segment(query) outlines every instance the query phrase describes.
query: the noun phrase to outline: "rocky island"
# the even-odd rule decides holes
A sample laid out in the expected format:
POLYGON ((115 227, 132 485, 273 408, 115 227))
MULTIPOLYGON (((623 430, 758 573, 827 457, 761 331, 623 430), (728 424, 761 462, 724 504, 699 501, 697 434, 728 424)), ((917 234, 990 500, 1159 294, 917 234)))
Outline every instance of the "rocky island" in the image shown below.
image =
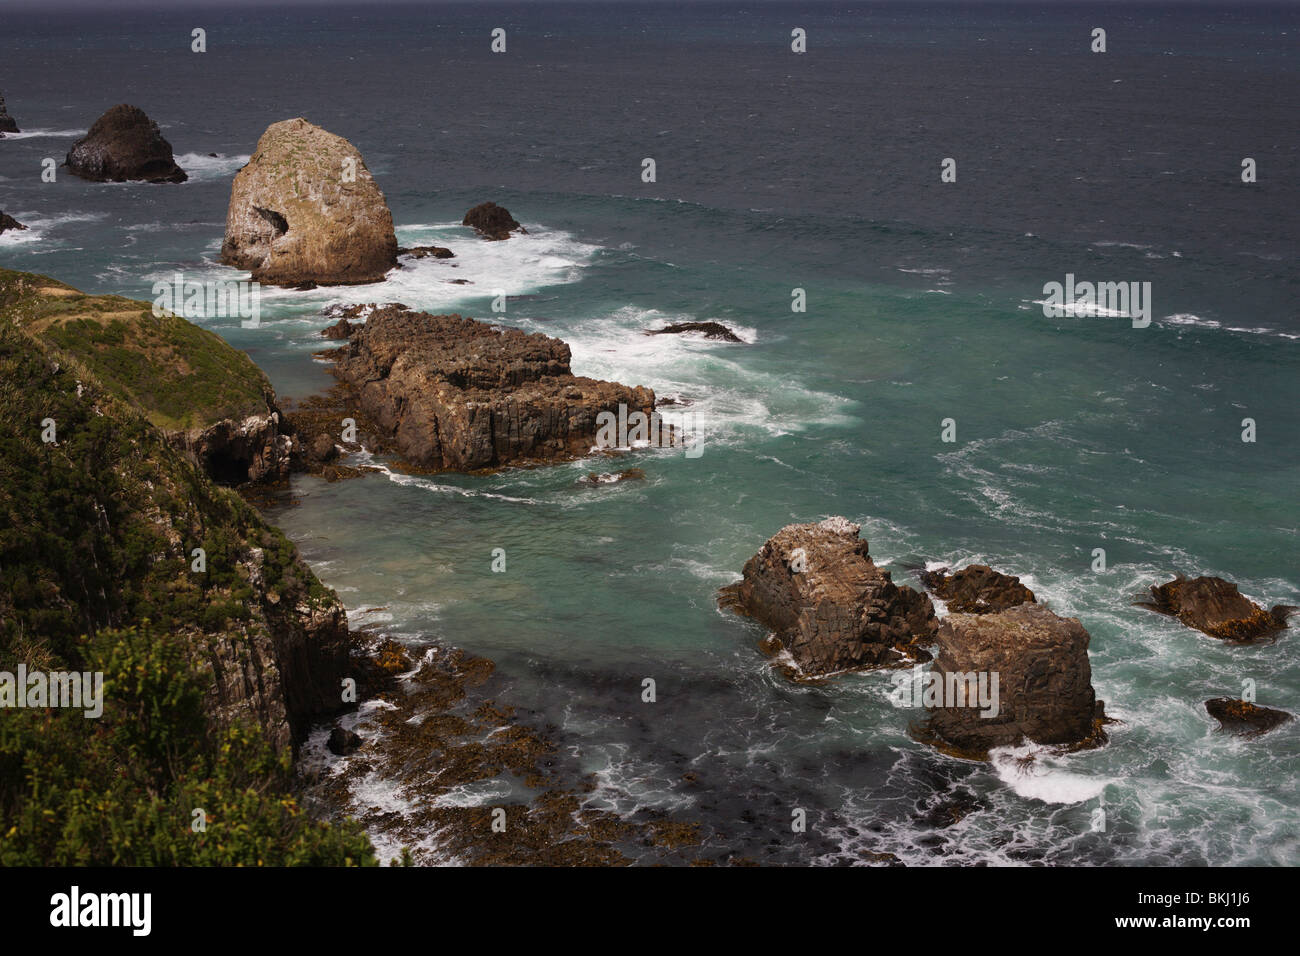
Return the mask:
POLYGON ((398 248, 391 215, 385 198, 354 145, 300 117, 272 124, 261 137, 248 163, 237 172, 232 188, 220 261, 250 271, 255 281, 286 286, 342 285, 376 282, 397 265, 398 248))
POLYGON ((97 182, 139 181, 153 183, 184 183, 189 177, 175 162, 171 145, 162 135, 157 124, 139 108, 128 104, 119 104, 106 111, 91 127, 86 136, 74 143, 65 160, 65 166, 78 177, 97 182))

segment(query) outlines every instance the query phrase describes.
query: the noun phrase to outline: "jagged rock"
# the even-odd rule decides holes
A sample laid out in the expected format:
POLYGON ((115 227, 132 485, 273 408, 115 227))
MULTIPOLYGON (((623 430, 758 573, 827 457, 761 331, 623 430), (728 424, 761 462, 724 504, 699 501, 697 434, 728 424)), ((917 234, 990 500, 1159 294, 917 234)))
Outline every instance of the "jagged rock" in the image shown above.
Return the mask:
POLYGON ((941 624, 932 672, 944 695, 939 706, 927 706, 928 733, 954 748, 974 756, 985 756, 990 748, 1016 744, 1025 739, 1041 744, 1077 744, 1101 740, 1102 703, 1094 696, 1088 650, 1090 636, 1077 619, 1060 617, 1041 604, 1024 603, 996 613, 950 615, 941 624), (952 697, 950 685, 971 689, 969 674, 991 691, 997 675, 996 715, 963 696, 952 697))
POLYGON ((1205 702, 1206 711, 1220 723, 1220 730, 1234 733, 1249 738, 1260 736, 1293 719, 1292 715, 1286 712, 1256 705, 1252 703, 1230 698, 1215 698, 1205 702))
POLYGON ((563 460, 584 455, 597 443, 597 414, 607 411, 617 414, 620 404, 649 416, 653 413, 654 397, 652 390, 574 376, 570 369, 570 348, 562 341, 540 334, 499 328, 457 315, 430 315, 392 306, 373 312, 336 357, 338 376, 357 390, 362 409, 408 462, 424 468, 466 471, 537 461, 563 460))
POLYGON ((363 744, 362 738, 354 732, 340 727, 334 727, 331 732, 328 739, 327 746, 331 753, 340 756, 347 756, 357 751, 363 744))
POLYGON ((137 107, 120 103, 106 111, 91 127, 86 136, 75 143, 67 155, 65 164, 75 175, 88 180, 102 182, 142 181, 153 183, 182 183, 189 177, 175 162, 171 145, 162 135, 156 123, 137 107))
POLYGON ((3 138, 3 134, 7 132, 14 133, 20 132, 15 120, 8 114, 3 95, 0 95, 0 138, 3 138))
POLYGON ((1287 627, 1288 614, 1295 609, 1281 604, 1268 611, 1241 595, 1236 585, 1221 578, 1204 575, 1190 580, 1180 575, 1164 585, 1150 586, 1152 600, 1138 603, 1139 606, 1178 618, 1181 622, 1214 637, 1234 642, 1246 642, 1269 636, 1287 627))
POLYGON ((251 483, 282 481, 290 475, 291 467, 292 437, 283 429, 280 411, 268 400, 267 412, 238 419, 227 418, 201 429, 168 432, 168 437, 176 444, 192 451, 208 475, 218 484, 236 486, 251 483))
POLYGON ((340 318, 337 323, 322 330, 320 334, 327 339, 336 340, 341 340, 350 338, 354 331, 355 327, 345 318, 340 318))
POLYGON ((771 630, 805 675, 812 676, 856 668, 886 666, 909 659, 929 659, 922 646, 933 641, 938 625, 930 599, 909 587, 894 585, 889 572, 876 568, 869 555, 867 542, 858 538, 860 527, 839 516, 817 523, 788 525, 771 538, 745 566, 742 581, 721 590, 722 604, 755 619, 771 630))
POLYGON ((694 333, 700 333, 709 339, 737 343, 743 343, 742 339, 737 336, 729 329, 720 323, 710 321, 706 322, 691 322, 672 324, 660 329, 650 330, 646 334, 652 335, 694 333))
POLYGON ((28 227, 20 223, 12 217, 4 213, 0 212, 0 233, 10 230, 26 230, 28 227))
POLYGON ((509 239, 511 232, 527 233, 525 229, 511 215, 505 208, 489 201, 474 207, 465 214, 461 225, 473 227, 483 238, 493 240, 509 239))
POLYGON ((312 461, 324 463, 334 460, 339 454, 336 442, 328 435, 321 434, 314 437, 308 447, 308 453, 312 461))
POLYGON ((1037 602, 1033 592, 1022 584, 1019 578, 996 571, 985 565, 972 565, 950 574, 947 568, 920 572, 921 583, 938 597, 948 602, 949 610, 956 613, 987 613, 1000 611, 1020 604, 1037 602))
POLYGON ((286 286, 355 284, 379 281, 396 265, 397 247, 392 218, 385 199, 358 151, 346 140, 299 118, 273 123, 262 136, 250 161, 234 176, 220 261, 250 271, 256 281, 286 286), (343 174, 346 169, 356 173, 352 180, 343 174))
POLYGON ((442 259, 453 258, 455 254, 449 249, 444 247, 430 246, 418 246, 407 248, 399 248, 398 255, 405 255, 419 259, 430 257, 442 259))

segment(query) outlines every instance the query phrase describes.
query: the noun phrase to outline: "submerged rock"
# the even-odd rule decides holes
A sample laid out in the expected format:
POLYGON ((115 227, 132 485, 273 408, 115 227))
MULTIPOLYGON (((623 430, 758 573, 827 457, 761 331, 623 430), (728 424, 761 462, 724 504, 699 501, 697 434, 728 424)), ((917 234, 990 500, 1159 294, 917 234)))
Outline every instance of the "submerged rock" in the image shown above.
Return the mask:
POLYGON ((67 155, 65 163, 72 173, 84 179, 100 182, 142 181, 153 183, 183 183, 189 177, 175 162, 171 145, 162 135, 156 123, 137 107, 121 103, 109 109, 91 127, 86 136, 75 143, 67 155))
POLYGON ((20 132, 15 120, 8 114, 4 99, 2 94, 0 94, 0 138, 3 138, 3 134, 7 132, 14 133, 20 132))
POLYGON ((1244 701, 1228 698, 1215 698, 1205 702, 1206 711, 1220 723, 1220 730, 1251 738, 1262 735, 1293 719, 1292 715, 1286 712, 1260 706, 1244 701))
POLYGON ((0 211, 0 234, 8 230, 25 231, 28 227, 20 223, 12 217, 0 211))
POLYGON ((1177 618, 1186 625, 1197 629, 1210 636, 1233 642, 1246 642, 1269 636, 1287 627, 1288 614, 1295 609, 1281 604, 1268 611, 1241 595, 1236 585, 1221 578, 1210 576, 1187 579, 1181 575, 1166 584, 1151 586, 1152 599, 1137 605, 1177 618))
POLYGON ((644 471, 639 468, 630 468, 614 473, 590 473, 580 481, 584 484, 596 486, 603 484, 618 483, 631 480, 645 480, 646 476, 644 471))
POLYGON ((564 460, 585 455, 597 444, 597 416, 602 412, 618 413, 620 405, 650 417, 655 398, 651 389, 573 376, 568 344, 545 335, 498 327, 456 315, 430 315, 391 305, 373 312, 336 356, 338 377, 357 391, 362 410, 408 462, 421 468, 467 471, 531 462, 564 460))
POLYGON ((1060 617, 1041 604, 1025 603, 994 613, 949 615, 937 632, 939 649, 932 668, 935 691, 943 695, 934 706, 927 702, 928 734, 966 755, 984 757, 991 748, 1019 743, 1025 739, 1040 744, 1085 744, 1105 740, 1100 728, 1104 709, 1093 691, 1088 650, 1090 636, 1077 619, 1060 617), (993 707, 974 700, 970 692, 981 685, 989 691, 984 702, 997 698, 993 707))
POLYGON ((511 232, 527 233, 521 224, 503 207, 489 201, 474 207, 465 214, 461 225, 473 227, 483 238, 491 240, 503 240, 510 237, 511 232))
POLYGON ((894 585, 889 572, 876 568, 869 555, 867 542, 859 538, 860 526, 836 516, 817 523, 788 525, 771 538, 744 566, 743 581, 720 590, 721 604, 755 619, 775 633, 766 643, 767 651, 787 650, 804 676, 817 676, 850 669, 894 665, 910 659, 929 659, 922 646, 932 642, 939 627, 929 598, 909 587, 894 585))
POLYGON ((715 340, 737 343, 743 343, 742 339, 725 326, 716 322, 692 322, 672 324, 660 329, 650 330, 645 334, 652 335, 694 333, 701 333, 707 338, 715 340))
POLYGON ((256 281, 286 286, 359 284, 380 281, 397 263, 397 246, 391 214, 385 199, 357 149, 346 140, 300 118, 273 123, 262 136, 250 161, 235 174, 220 261, 250 271, 256 281))
POLYGON ((1024 603, 1035 603, 1036 599, 1032 591, 1023 585, 1018 577, 1004 574, 984 565, 972 565, 952 573, 946 568, 933 571, 922 571, 920 575, 922 584, 938 597, 946 601, 951 612, 980 614, 1000 611, 1024 603))
POLYGON ((338 756, 347 756, 359 750, 363 743, 362 738, 354 732, 337 726, 332 729, 327 742, 327 746, 330 752, 338 756))

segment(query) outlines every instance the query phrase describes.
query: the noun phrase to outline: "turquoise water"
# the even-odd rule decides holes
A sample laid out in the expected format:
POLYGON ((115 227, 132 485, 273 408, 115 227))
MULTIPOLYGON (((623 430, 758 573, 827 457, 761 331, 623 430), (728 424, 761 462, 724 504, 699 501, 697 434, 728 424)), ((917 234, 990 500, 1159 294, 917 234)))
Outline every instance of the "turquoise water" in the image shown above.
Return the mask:
MULTIPOLYGON (((566 752, 601 781, 593 802, 625 811, 654 806, 702 823, 709 842, 768 862, 853 862, 862 851, 893 852, 906 862, 1265 864, 1300 863, 1297 722, 1252 742, 1220 735, 1201 704, 1255 681, 1259 703, 1295 710, 1300 678, 1293 627, 1272 645, 1229 647, 1130 603, 1175 572, 1224 575, 1262 604, 1300 604, 1296 556, 1300 357, 1293 185, 1272 183, 1259 195, 1231 191, 1239 145, 1225 141, 1212 157, 1159 145, 1209 142, 1236 117, 1276 168, 1296 156, 1294 125, 1272 123, 1278 96, 1233 99, 1233 90, 1278 91, 1295 70, 1268 27, 1203 28, 1191 19, 1166 42, 1179 56, 1123 59, 1088 92, 1064 65, 998 100, 997 70, 974 35, 919 21, 939 47, 973 59, 989 142, 1028 143, 1043 104, 1082 96, 1102 116, 1117 77, 1139 87, 1145 140, 1103 124, 1095 156, 1077 129, 1049 139, 1053 171, 1078 154, 1086 189, 1065 173, 1013 184, 1002 161, 986 157, 981 184, 946 203, 897 154, 911 137, 959 136, 965 114, 937 92, 930 112, 923 40, 897 40, 889 82, 910 118, 934 124, 923 136, 902 123, 893 143, 834 118, 886 82, 875 74, 854 88, 849 60, 835 84, 765 90, 752 32, 722 14, 680 27, 699 44, 723 43, 726 83, 756 87, 750 125, 724 99, 679 117, 652 95, 637 107, 635 43, 668 43, 660 21, 617 35, 599 56, 631 57, 621 94, 591 94, 591 56, 536 54, 553 68, 537 94, 511 73, 481 80, 499 118, 460 112, 382 132, 404 114, 400 95, 376 100, 346 62, 315 91, 292 83, 196 116, 179 108, 185 83, 142 104, 163 123, 193 181, 177 188, 29 182, 28 172, 103 108, 68 90, 25 91, 33 135, 0 144, 5 204, 34 233, 0 240, 0 261, 92 289, 150 298, 155 279, 236 277, 216 263, 230 180, 267 122, 300 112, 355 141, 390 198, 401 244, 447 244, 457 258, 413 263, 379 286, 305 292, 265 290, 262 329, 215 316, 202 322, 254 357, 288 400, 330 384, 318 361, 320 309, 331 302, 401 301, 414 308, 467 314, 557 336, 572 345, 574 371, 685 398, 705 441, 698 459, 668 449, 486 477, 374 474, 342 483, 296 478, 297 505, 272 514, 348 606, 353 623, 413 641, 437 638, 497 661, 500 698, 556 732, 566 752), (831 515, 860 522, 874 558, 908 584, 915 564, 984 562, 1019 576, 1057 613, 1078 617, 1092 635, 1093 684, 1116 723, 1108 747, 1063 758, 1041 753, 1031 772, 948 759, 911 740, 884 671, 795 687, 757 652, 761 628, 716 609, 715 594, 780 526, 831 515), (1152 282, 1154 310, 1148 329, 1109 315, 1044 318, 1042 285, 1070 273, 1081 279, 1152 282), (614 185, 610 156, 643 156, 640 123, 668 144, 696 143, 684 181, 614 185), (530 232, 503 243, 482 243, 456 224, 464 210, 488 197, 506 205, 530 232), (747 340, 739 346, 642 332, 675 320, 720 320, 747 340), (818 89, 828 126, 801 152, 780 147, 818 89), (933 803, 963 796, 977 808, 954 826, 937 830, 920 818, 933 803), (575 110, 586 94, 593 114, 549 133, 539 111, 553 101, 575 110), (584 487, 581 476, 636 465, 648 480, 584 487), (460 125, 479 130, 492 149, 447 149, 460 125), (1225 36, 1279 58, 1224 57, 1225 36), (1198 100, 1184 92, 1211 75, 1221 90, 1198 100), (809 833, 790 833, 792 809, 808 810, 809 833), (657 680, 658 702, 641 703, 642 678, 657 680), (793 288, 807 291, 807 313, 791 312, 793 288), (508 293, 505 316, 489 310, 495 289, 508 293), (494 548, 506 549, 507 572, 490 572, 494 548), (1240 440, 1246 417, 1257 421, 1258 441, 1240 440), (943 420, 955 420, 956 442, 941 441, 943 420), (1095 548, 1105 549, 1106 571, 1092 571, 1095 548)), ((264 63, 257 44, 280 36, 289 64, 345 43, 350 25, 323 19, 292 43, 274 17, 248 43, 235 91, 264 63)), ((393 63, 424 62, 441 36, 394 43, 393 63)), ((885 29, 846 11, 839 45, 885 29)), ((39 30, 12 43, 11 56, 50 49, 39 30)), ((146 84, 108 49, 128 91, 146 84)), ((1041 12, 1022 28, 1041 41, 1041 12)))

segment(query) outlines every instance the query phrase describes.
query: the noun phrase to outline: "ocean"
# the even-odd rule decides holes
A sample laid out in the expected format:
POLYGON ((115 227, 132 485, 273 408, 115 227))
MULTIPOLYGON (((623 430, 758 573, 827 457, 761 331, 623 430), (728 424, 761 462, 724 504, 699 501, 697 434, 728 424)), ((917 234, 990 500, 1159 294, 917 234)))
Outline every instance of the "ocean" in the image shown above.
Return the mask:
MULTIPOLYGON (((908 864, 1300 864, 1300 723, 1248 741, 1218 733, 1202 702, 1256 685, 1259 704, 1295 710, 1300 684, 1295 627, 1270 644, 1232 647, 1132 604, 1149 586, 1181 573, 1223 575, 1259 604, 1300 604, 1300 385, 1300 129, 1295 120, 1300 6, 1258 4, 722 4, 471 4, 62 13, 0 10, 0 89, 23 132, 0 139, 0 207, 32 229, 0 237, 0 265, 48 274, 84 290, 152 299, 155 281, 240 277, 217 262, 232 179, 269 123, 301 115, 356 144, 389 201, 401 245, 438 243, 457 257, 417 261, 375 286, 263 292, 260 328, 218 315, 197 320, 252 356, 288 402, 331 384, 316 352, 329 303, 389 302, 488 319, 568 341, 575 371, 685 399, 705 442, 697 459, 673 449, 482 476, 412 476, 387 468, 348 482, 296 477, 293 504, 268 513, 349 608, 351 624, 407 642, 440 641, 495 660, 494 695, 554 734, 566 756, 597 780, 589 805, 630 814, 648 807, 700 824, 706 843, 761 862, 838 865, 889 852, 908 864), (913 567, 986 563, 1019 577, 1058 614, 1078 617, 1090 633, 1093 685, 1117 722, 1100 750, 978 763, 949 758, 912 739, 887 670, 794 685, 756 650, 763 629, 716 607, 716 593, 781 526, 835 515, 860 523, 875 561, 915 587, 913 567), (189 183, 104 185, 41 175, 107 107, 137 104, 162 126, 189 183), (1045 317, 1045 284, 1079 280, 1150 283, 1149 326, 1102 308, 1045 317), (505 205, 529 233, 489 244, 458 224, 466 209, 488 199, 505 205), (642 334, 672 321, 723 322, 743 344, 642 334), (647 479, 588 487, 582 476, 632 465, 647 479), (933 810, 961 806, 958 822, 939 826, 933 810), (491 53, 491 30, 506 29, 507 53, 491 53), (193 28, 206 29, 207 53, 190 52, 193 28), (792 29, 806 29, 807 53, 791 52, 792 29), (1106 29, 1107 53, 1090 52, 1095 27, 1106 29), (1242 159, 1256 160, 1257 182, 1242 182, 1242 159), (507 572, 491 572, 495 548, 506 550, 507 572), (655 159, 656 182, 642 182, 642 159, 655 159), (656 680, 657 701, 641 701, 645 677, 656 680)), ((461 795, 486 804, 502 796, 488 786, 461 795)))

